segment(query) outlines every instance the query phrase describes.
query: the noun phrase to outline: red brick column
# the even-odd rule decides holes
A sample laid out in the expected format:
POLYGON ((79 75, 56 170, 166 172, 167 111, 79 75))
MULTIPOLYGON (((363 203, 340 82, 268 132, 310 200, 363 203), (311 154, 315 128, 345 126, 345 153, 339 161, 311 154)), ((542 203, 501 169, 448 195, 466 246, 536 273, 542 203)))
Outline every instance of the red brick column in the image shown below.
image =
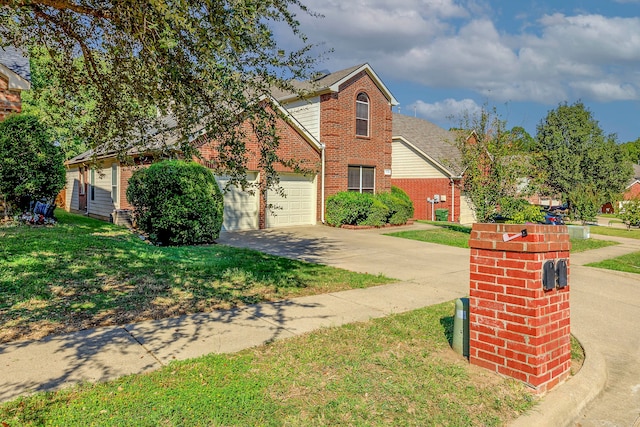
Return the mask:
POLYGON ((525 382, 538 393, 544 393, 566 378, 570 371, 570 319, 569 286, 545 291, 543 287, 543 265, 549 260, 565 259, 569 263, 570 242, 566 226, 542 225, 474 224, 470 240, 470 363, 480 366, 525 382), (525 228, 528 235, 504 242, 503 234, 513 235, 520 234, 525 228))

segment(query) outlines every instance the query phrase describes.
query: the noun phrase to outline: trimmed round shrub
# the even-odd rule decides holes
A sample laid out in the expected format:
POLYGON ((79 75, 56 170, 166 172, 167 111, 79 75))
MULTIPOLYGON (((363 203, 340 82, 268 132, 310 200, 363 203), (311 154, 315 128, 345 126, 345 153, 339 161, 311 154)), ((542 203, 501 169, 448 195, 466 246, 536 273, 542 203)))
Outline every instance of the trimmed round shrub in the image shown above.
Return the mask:
POLYGON ((377 195, 378 199, 382 201, 389 209, 389 215, 386 222, 393 225, 399 225, 407 223, 408 220, 414 216, 414 208, 413 203, 407 194, 401 189, 393 186, 390 193, 381 193, 377 195))
POLYGON ((223 223, 223 197, 211 171, 198 163, 178 160, 171 160, 153 164, 147 168, 137 170, 130 179, 126 194, 128 202, 133 206, 137 227, 146 232, 153 243, 164 245, 186 245, 211 243, 218 238, 223 223))
POLYGON ((374 199, 371 194, 352 192, 341 192, 327 198, 326 205, 326 220, 331 226, 352 225, 356 225, 362 223, 367 217, 374 199))
POLYGON ((385 225, 389 216, 389 209, 385 203, 378 198, 367 194, 367 195, 371 197, 373 201, 369 209, 367 217, 362 221, 356 225, 362 225, 379 227, 385 225))

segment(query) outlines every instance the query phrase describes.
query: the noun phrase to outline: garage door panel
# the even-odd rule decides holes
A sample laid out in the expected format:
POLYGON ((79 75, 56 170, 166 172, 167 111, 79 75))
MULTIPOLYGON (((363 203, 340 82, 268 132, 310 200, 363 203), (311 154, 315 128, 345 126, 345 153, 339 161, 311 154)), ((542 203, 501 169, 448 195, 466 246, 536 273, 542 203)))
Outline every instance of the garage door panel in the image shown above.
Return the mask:
MULTIPOLYGON (((249 230, 258 228, 258 200, 257 191, 252 194, 237 187, 231 186, 224 192, 225 186, 228 181, 228 177, 221 176, 217 176, 216 179, 223 193, 224 199, 224 209, 223 230, 229 231, 236 230, 249 230)), ((252 173, 247 175, 247 181, 251 184, 257 183, 257 173, 252 173)))
POLYGON ((287 226, 314 224, 316 215, 316 185, 314 177, 307 177, 300 175, 280 175, 280 186, 283 190, 286 198, 274 191, 269 191, 267 195, 267 203, 269 207, 266 218, 266 224, 268 228, 287 226))

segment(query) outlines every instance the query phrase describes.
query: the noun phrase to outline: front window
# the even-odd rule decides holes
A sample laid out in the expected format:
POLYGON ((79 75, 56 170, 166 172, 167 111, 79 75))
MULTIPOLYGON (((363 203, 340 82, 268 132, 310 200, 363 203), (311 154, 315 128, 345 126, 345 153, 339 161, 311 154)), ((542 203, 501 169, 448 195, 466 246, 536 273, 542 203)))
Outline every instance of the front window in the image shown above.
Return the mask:
POLYGON ((118 167, 116 163, 112 164, 112 172, 111 176, 112 182, 112 186, 111 197, 113 202, 116 203, 118 202, 118 167))
POLYGON ((375 167, 359 166, 348 166, 348 190, 363 193, 374 193, 375 187, 375 167))
POLYGON ((369 136, 369 100, 368 96, 364 93, 359 93, 356 100, 356 136, 369 136))

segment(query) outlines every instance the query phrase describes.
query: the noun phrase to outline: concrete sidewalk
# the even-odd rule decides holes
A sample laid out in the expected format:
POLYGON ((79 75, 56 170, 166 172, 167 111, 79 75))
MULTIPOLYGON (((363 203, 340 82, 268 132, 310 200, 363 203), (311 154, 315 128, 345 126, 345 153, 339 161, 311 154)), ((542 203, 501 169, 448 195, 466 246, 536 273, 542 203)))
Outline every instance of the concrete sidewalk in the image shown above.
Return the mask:
POLYGON ((320 328, 367 320, 423 307, 450 300, 451 294, 439 295, 429 288, 410 282, 402 282, 383 286, 298 298, 281 302, 255 305, 240 309, 145 322, 119 327, 109 327, 50 337, 37 341, 24 341, 0 345, 0 401, 6 401, 32 392, 54 390, 77 383, 104 381, 128 374, 145 372, 157 369, 174 360, 182 360, 212 353, 230 353, 278 339, 290 337, 320 328))
MULTIPOLYGON (((398 278, 399 282, 384 286, 293 299, 281 302, 254 305, 239 309, 105 328, 49 337, 40 341, 18 342, 0 345, 0 402, 33 392, 56 389, 86 381, 104 381, 124 375, 157 369, 173 360, 182 360, 210 353, 228 353, 320 328, 376 318, 451 300, 468 294, 469 250, 400 239, 383 235, 400 229, 368 230, 343 230, 317 226, 291 229, 222 234, 220 243, 257 249, 265 252, 354 270, 398 278)), ((515 426, 550 426, 571 425, 579 420, 581 426, 612 425, 633 426, 640 415, 640 330, 637 326, 637 317, 640 312, 640 276, 585 267, 584 264, 640 250, 640 241, 624 239, 622 244, 570 256, 572 330, 585 347, 587 357, 582 370, 568 381, 552 390, 532 413, 517 419, 515 426)), ((426 228, 430 226, 419 224, 405 229, 426 228)))

